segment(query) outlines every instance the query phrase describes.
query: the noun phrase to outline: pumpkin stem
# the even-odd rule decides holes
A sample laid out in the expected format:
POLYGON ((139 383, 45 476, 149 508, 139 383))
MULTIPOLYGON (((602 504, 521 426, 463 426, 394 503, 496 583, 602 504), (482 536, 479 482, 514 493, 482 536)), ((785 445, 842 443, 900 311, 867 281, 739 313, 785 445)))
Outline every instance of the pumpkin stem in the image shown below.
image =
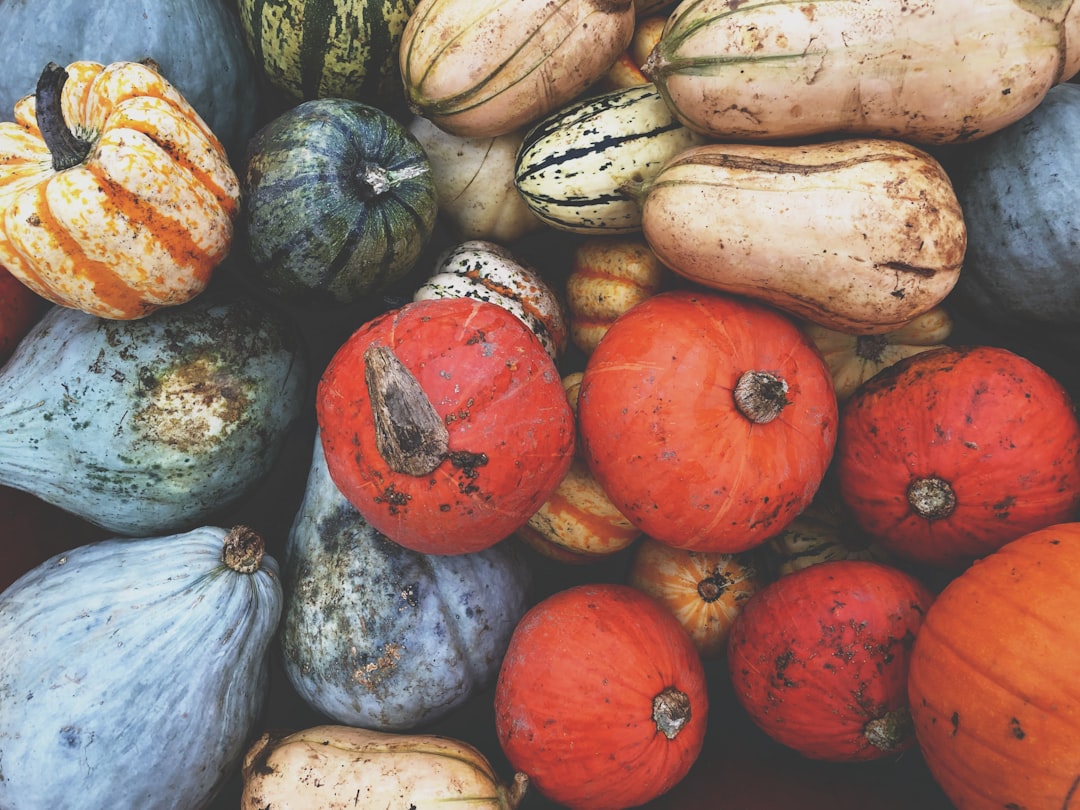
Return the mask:
POLYGON ((733 579, 717 569, 712 572, 709 576, 699 581, 697 587, 697 591, 702 600, 708 603, 714 602, 721 597, 725 590, 733 584, 733 579))
POLYGON ((928 520, 936 520, 948 517, 954 510, 957 504, 955 493, 948 482, 936 477, 931 477, 914 480, 907 489, 907 501, 915 513, 928 520))
POLYGON ((914 731, 912 718, 908 707, 900 707, 868 722, 864 727, 864 735, 871 744, 882 751, 893 751, 903 747, 910 741, 914 731))
POLYGON ((888 344, 887 339, 882 335, 859 335, 856 341, 856 355, 861 358, 873 362, 880 362, 883 353, 888 344))
POLYGON ((754 423, 765 424, 775 419, 789 402, 787 398, 788 385, 785 380, 770 372, 764 371, 747 371, 742 374, 737 383, 734 390, 735 403, 739 411, 754 423))
POLYGON ((240 525, 232 528, 225 535, 222 556, 222 561, 228 568, 239 573, 252 574, 258 571, 264 554, 264 542, 260 535, 247 526, 240 525))
POLYGON ((393 471, 415 476, 427 475, 436 469, 449 454, 449 435, 445 425, 415 376, 405 367, 390 348, 372 343, 364 352, 364 376, 374 418, 377 450, 393 471))
POLYGON ((683 692, 673 687, 668 687, 654 697, 652 716, 658 730, 669 740, 674 739, 691 718, 691 707, 689 697, 683 692))
POLYGON ((78 165, 83 162, 90 150, 91 143, 78 137, 67 125, 64 119, 61 102, 63 88, 68 78, 68 71, 54 62, 49 62, 38 79, 35 95, 36 119, 41 136, 50 152, 54 171, 60 172, 78 165))
POLYGON ((528 776, 524 773, 519 771, 514 774, 512 783, 509 787, 500 789, 503 796, 503 804, 507 810, 516 810, 523 800, 528 788, 529 782, 528 776))

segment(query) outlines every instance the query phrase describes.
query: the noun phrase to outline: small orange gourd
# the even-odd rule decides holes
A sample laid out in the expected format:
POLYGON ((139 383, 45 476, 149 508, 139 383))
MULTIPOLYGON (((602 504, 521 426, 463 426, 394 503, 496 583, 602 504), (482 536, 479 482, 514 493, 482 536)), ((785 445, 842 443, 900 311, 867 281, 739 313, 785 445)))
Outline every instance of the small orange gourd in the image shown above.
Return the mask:
POLYGON ((658 600, 669 609, 689 634, 705 661, 723 657, 732 624, 745 602, 764 585, 764 578, 748 555, 699 552, 677 549, 645 536, 636 546, 628 575, 628 583, 658 600))
POLYGON ((16 102, 13 121, 0 124, 0 263, 39 295, 55 303, 110 319, 138 319, 163 306, 185 303, 204 289, 214 268, 228 255, 239 205, 239 183, 220 142, 181 94, 161 75, 144 63, 77 61, 64 68, 51 63, 42 74, 35 93, 16 102))

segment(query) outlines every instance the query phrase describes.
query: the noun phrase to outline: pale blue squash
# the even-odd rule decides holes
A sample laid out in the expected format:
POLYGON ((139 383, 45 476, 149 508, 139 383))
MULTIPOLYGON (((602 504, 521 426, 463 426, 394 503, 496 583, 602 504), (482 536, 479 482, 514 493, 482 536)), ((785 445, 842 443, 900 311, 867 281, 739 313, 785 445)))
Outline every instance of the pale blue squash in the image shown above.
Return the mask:
POLYGON ((508 541, 477 553, 445 556, 424 555, 399 547, 372 528, 339 492, 329 475, 317 435, 306 491, 287 542, 284 567, 286 599, 281 635, 285 671, 296 692, 312 707, 339 723, 384 731, 405 731, 440 718, 494 682, 513 629, 528 606, 531 568, 508 541))
POLYGON ((39 75, 49 60, 64 66, 76 60, 110 61, 152 59, 160 66, 160 71, 184 95, 236 160, 257 126, 258 75, 244 41, 239 21, 229 2, 218 0, 41 0, 0 0, 0 119, 11 120, 14 103, 22 96, 33 92, 39 75))
POLYGON ((962 271, 949 301, 990 328, 998 338, 1018 332, 1042 342, 1061 341, 1080 347, 1080 208, 1076 205, 1080 181, 1080 84, 1060 84, 1051 89, 1038 107, 1018 122, 951 154, 950 170, 968 231, 968 245, 962 271))
POLYGON ((205 294, 186 304, 157 311, 145 319, 126 321, 99 319, 76 310, 55 307, 26 335, 0 373, 0 484, 20 489, 120 535, 149 536, 193 528, 241 498, 270 470, 288 430, 301 413, 306 395, 306 362, 301 335, 292 322, 252 300, 218 298, 205 294))
POLYGON ((0 596, 0 807, 16 810, 197 810, 207 805, 237 767, 258 719, 268 691, 268 653, 280 618, 282 599, 276 561, 262 553, 261 539, 249 532, 204 526, 186 533, 153 538, 108 540, 72 549, 29 571, 0 596))

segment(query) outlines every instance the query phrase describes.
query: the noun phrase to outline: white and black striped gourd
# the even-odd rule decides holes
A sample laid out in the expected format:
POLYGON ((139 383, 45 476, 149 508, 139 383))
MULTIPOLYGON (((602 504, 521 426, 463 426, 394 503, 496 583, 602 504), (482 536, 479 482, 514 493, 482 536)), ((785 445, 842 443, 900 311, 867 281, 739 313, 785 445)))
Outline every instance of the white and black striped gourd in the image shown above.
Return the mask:
POLYGON ((504 542, 478 552, 455 555, 420 554, 393 543, 367 523, 336 487, 328 472, 321 441, 317 434, 306 489, 287 542, 284 561, 285 607, 280 634, 284 668, 296 692, 312 707, 341 724, 385 731, 406 731, 445 715, 494 681, 514 627, 529 605, 532 570, 517 548, 504 542))
POLYGON ((237 768, 264 704, 268 688, 268 653, 281 615, 282 597, 276 562, 264 552, 261 537, 245 527, 223 528, 209 526, 174 535, 136 539, 117 538, 81 546, 52 558, 16 580, 0 597, 0 807, 16 810, 198 810, 207 806, 237 768))
POLYGON ((24 338, 0 373, 0 485, 21 489, 116 534, 147 536, 194 528, 243 496, 268 472, 292 423, 299 417, 306 393, 307 364, 301 335, 291 321, 251 300, 219 298, 206 293, 189 303, 160 310, 139 321, 104 320, 72 309, 53 307, 24 338))
POLYGON ((654 176, 665 161, 687 148, 703 142, 705 138, 682 125, 674 117, 653 84, 645 84, 610 91, 570 105, 540 121, 527 132, 518 153, 515 169, 515 185, 536 216, 554 228, 582 234, 614 234, 635 232, 641 230, 641 210, 633 189, 654 176))

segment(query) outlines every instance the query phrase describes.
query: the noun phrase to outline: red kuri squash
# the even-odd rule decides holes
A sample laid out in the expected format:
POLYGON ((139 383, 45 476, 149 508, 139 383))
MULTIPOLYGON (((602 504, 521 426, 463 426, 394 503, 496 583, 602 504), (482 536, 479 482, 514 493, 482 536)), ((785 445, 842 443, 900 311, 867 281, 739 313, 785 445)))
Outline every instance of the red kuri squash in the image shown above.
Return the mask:
POLYGON ((495 304, 464 297, 416 301, 372 319, 355 332, 338 350, 324 372, 317 393, 317 418, 331 479, 369 523, 393 541, 420 553, 466 553, 489 547, 514 532, 546 501, 566 474, 572 460, 575 435, 574 418, 556 366, 534 333, 512 312, 495 304))
POLYGON ((1072 678, 1080 665, 1080 625, 1074 618, 1080 594, 1080 522, 1054 525, 1029 533, 972 564, 944 588, 927 614, 912 651, 908 687, 915 734, 929 770, 951 801, 962 810, 1017 808, 1025 810, 1070 810, 1080 801, 1080 695, 1072 678))
POLYGON ((626 312, 612 324, 586 363, 578 405, 579 437, 589 466, 618 509, 647 535, 678 548, 732 553, 749 549, 783 529, 812 499, 832 458, 837 426, 837 403, 831 375, 813 344, 791 319, 765 306, 717 292, 680 290, 656 294, 626 312))
POLYGON ((550 799, 576 810, 612 810, 640 805, 666 792, 684 777, 702 749, 708 712, 708 698, 703 663, 685 630, 660 603, 628 585, 607 583, 574 586, 549 596, 526 613, 514 631, 498 677, 495 696, 495 722, 498 741, 515 770, 527 773, 531 786, 550 799))
POLYGON ((871 561, 833 561, 811 566, 773 581, 748 600, 736 618, 729 637, 728 662, 734 693, 756 724, 772 738, 811 759, 830 761, 867 761, 891 755, 910 747, 914 741, 906 691, 910 650, 934 595, 923 583, 899 569, 871 561))
POLYGON ((1027 532, 1073 518, 1080 503, 1080 427, 1070 395, 1056 379, 1027 359, 1000 347, 942 347, 901 360, 864 384, 848 402, 842 414, 836 456, 839 490, 858 524, 895 554, 926 564, 952 568, 986 554, 1027 532))

